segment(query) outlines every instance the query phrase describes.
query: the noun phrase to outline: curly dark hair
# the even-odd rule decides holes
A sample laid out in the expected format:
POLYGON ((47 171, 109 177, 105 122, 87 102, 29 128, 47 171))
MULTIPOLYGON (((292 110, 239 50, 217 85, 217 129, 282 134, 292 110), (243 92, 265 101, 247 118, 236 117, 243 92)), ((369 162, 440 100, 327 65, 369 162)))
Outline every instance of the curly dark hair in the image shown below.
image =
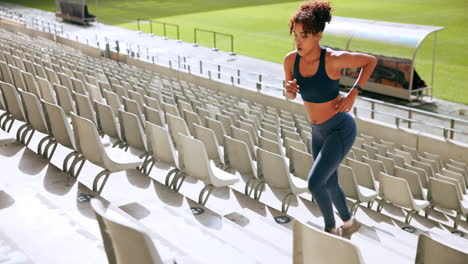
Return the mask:
POLYGON ((305 33, 310 33, 315 35, 320 32, 323 32, 325 28, 325 23, 331 21, 331 14, 332 10, 330 2, 326 1, 311 1, 301 5, 297 13, 292 16, 289 21, 289 26, 290 34, 292 33, 294 28, 295 24, 299 23, 303 24, 303 28, 305 33))

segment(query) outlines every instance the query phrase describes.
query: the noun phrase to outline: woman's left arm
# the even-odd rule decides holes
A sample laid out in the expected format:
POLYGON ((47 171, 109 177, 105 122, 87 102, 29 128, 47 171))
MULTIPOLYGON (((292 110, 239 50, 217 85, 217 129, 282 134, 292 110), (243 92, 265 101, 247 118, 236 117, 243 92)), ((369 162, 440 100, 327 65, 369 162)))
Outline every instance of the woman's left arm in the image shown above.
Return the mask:
MULTIPOLYGON (((339 51, 335 56, 334 63, 334 68, 341 72, 342 69, 347 68, 357 68, 361 67, 360 73, 355 83, 357 85, 361 87, 365 84, 370 77, 377 63, 377 60, 374 56, 366 54, 353 52, 339 51)), ((352 88, 345 97, 342 98, 338 103, 336 107, 338 112, 349 111, 352 107, 359 91, 358 89, 352 88)))

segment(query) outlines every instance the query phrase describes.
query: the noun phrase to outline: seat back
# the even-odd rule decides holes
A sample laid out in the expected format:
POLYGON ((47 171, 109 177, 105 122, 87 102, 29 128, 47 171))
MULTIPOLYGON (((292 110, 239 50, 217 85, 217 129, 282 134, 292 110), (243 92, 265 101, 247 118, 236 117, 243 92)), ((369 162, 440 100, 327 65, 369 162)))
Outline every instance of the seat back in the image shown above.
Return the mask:
POLYGON ((379 154, 375 154, 376 160, 382 161, 383 164, 385 168, 386 173, 390 174, 388 175, 393 175, 394 173, 395 161, 394 163, 393 159, 388 158, 379 154))
POLYGON ((74 91, 78 93, 83 95, 87 95, 87 91, 85 87, 85 85, 82 80, 72 77, 70 77, 70 80, 74 91))
POLYGON ((369 157, 363 157, 363 162, 369 165, 371 168, 373 172, 374 179, 379 181, 381 180, 377 177, 380 177, 380 172, 382 172, 387 173, 384 165, 382 161, 377 160, 368 158, 369 157))
POLYGON ((97 126, 98 126, 97 118, 96 117, 96 113, 88 96, 84 95, 74 92, 72 92, 75 99, 75 103, 77 110, 77 114, 82 117, 86 118, 90 120, 97 126))
POLYGON ((26 121, 26 117, 18 91, 13 85, 6 83, 0 82, 0 88, 2 93, 3 99, 4 104, 7 111, 9 113, 13 116, 14 119, 22 121, 26 121))
POLYGON ((362 161, 364 156, 367 157, 368 157, 368 155, 367 151, 364 150, 353 146, 351 150, 352 150, 355 156, 355 159, 358 161, 362 161))
POLYGON ((31 125, 33 129, 42 133, 49 134, 49 130, 47 124, 46 118, 44 114, 43 109, 39 100, 35 94, 31 93, 22 91, 20 92, 22 100, 29 124, 31 125))
POLYGON ((94 123, 88 119, 79 116, 71 112, 72 124, 76 143, 80 153, 84 156, 85 159, 96 165, 104 167, 104 157, 108 155, 106 154, 98 133, 97 129, 94 123))
POLYGON ((407 181, 404 179, 392 176, 381 172, 381 176, 380 177, 381 181, 380 183, 382 187, 382 191, 381 196, 386 200, 396 205, 408 208, 413 209, 413 198, 407 181))
POLYGON ((269 152, 260 148, 257 148, 257 164, 259 172, 261 172, 261 177, 259 174, 259 178, 261 178, 270 186, 282 189, 291 189, 289 176, 289 172, 284 159, 282 156, 269 152))
POLYGON ((197 179, 201 180, 207 184, 211 184, 211 178, 212 172, 209 164, 209 160, 207 154, 204 144, 199 140, 180 134, 180 138, 182 146, 182 150, 183 170, 190 176, 197 179))
POLYGON ((223 114, 218 114, 220 113, 216 114, 216 120, 220 121, 222 124, 224 128, 224 130, 228 136, 231 136, 230 126, 234 124, 233 123, 231 117, 223 114))
POLYGON ((152 152, 152 155, 154 159, 170 164, 171 166, 178 167, 178 162, 175 149, 168 131, 167 129, 153 124, 147 121, 146 124, 147 133, 149 148, 152 152))
POLYGON ((95 101, 97 116, 98 114, 98 118, 100 121, 100 126, 104 134, 108 135, 110 137, 120 140, 122 140, 119 128, 115 114, 112 108, 108 105, 102 103, 96 102, 95 101))
POLYGON ((77 147, 75 143, 73 131, 70 126, 64 110, 60 106, 43 101, 48 117, 50 121, 50 126, 51 132, 53 136, 60 144, 73 150, 77 150, 77 147))
MULTIPOLYGON (((203 118, 200 118, 205 120, 206 127, 213 130, 216 136, 218 143, 220 146, 224 146, 224 135, 226 135, 227 134, 222 123, 220 121, 207 117, 203 118)), ((203 126, 203 122, 202 120, 202 124, 203 126)))
POLYGON ((338 263, 357 264, 364 263, 358 247, 348 240, 325 232, 295 220, 293 228, 293 264, 302 264, 315 263, 319 264, 338 263))
POLYGON ((420 234, 419 236, 416 257, 415 264, 437 264, 442 263, 459 264, 463 264, 468 263, 468 254, 465 247, 465 250, 458 249, 449 245, 437 239, 432 238, 425 234, 420 234))
POLYGON ((54 104, 57 104, 57 101, 55 93, 51 84, 47 79, 36 77, 38 84, 39 89, 41 94, 41 98, 47 102, 54 104))
POLYGON ((54 84, 54 89, 57 96, 57 100, 60 107, 62 107, 65 112, 66 116, 70 116, 70 113, 76 113, 76 110, 75 105, 72 99, 71 92, 69 89, 63 86, 56 84, 54 84))
POLYGON ((169 131, 172 139, 177 148, 181 145, 181 140, 179 137, 179 133, 183 135, 190 136, 191 136, 186 123, 185 124, 185 120, 177 116, 174 116, 170 114, 166 115, 169 131))
MULTIPOLYGON (((457 173, 461 175, 465 178, 465 183, 468 184, 468 173, 462 168, 455 166, 451 164, 447 163, 445 166, 446 169, 453 172, 457 173)), ((443 169, 439 170, 442 172, 443 169)), ((465 187, 468 188, 468 185, 465 187)))
POLYGON ((456 172, 451 171, 444 168, 444 169, 441 170, 440 174, 457 180, 461 183, 460 184, 462 191, 463 194, 466 194, 466 185, 465 178, 463 175, 456 172))
POLYGON ((415 199, 423 200, 427 199, 424 196, 421 182, 417 173, 403 168, 397 167, 395 167, 394 176, 404 179, 408 182, 409 187, 412 194, 415 199))
POLYGON ((121 110, 119 110, 119 119, 121 130, 121 134, 124 141, 130 146, 145 152, 147 151, 147 146, 145 134, 143 127, 141 125, 139 118, 135 114, 131 113, 121 110))
POLYGON ((144 98, 146 102, 146 105, 149 107, 157 110, 163 112, 162 108, 159 101, 156 99, 152 97, 145 95, 144 98))
POLYGON ((284 156, 284 152, 282 148, 278 142, 272 141, 265 138, 261 136, 258 137, 259 141, 259 147, 270 152, 280 155, 284 156))
POLYGON ((12 65, 9 65, 10 69, 12 73, 13 78, 14 86, 19 89, 27 90, 26 87, 22 74, 20 69, 12 65))
POLYGON ((163 101, 162 105, 163 109, 167 116, 169 114, 173 116, 180 117, 180 114, 178 110, 176 105, 165 103, 163 101))
POLYGON ((223 160, 223 156, 216 138, 215 133, 211 129, 203 127, 199 125, 194 124, 195 134, 194 132, 194 137, 199 140, 203 143, 207 152, 208 158, 216 163, 224 163, 223 160))
POLYGON ((22 72, 23 78, 25 82, 26 88, 25 86, 26 91, 27 91, 39 97, 41 96, 39 90, 38 85, 35 78, 31 73, 27 72, 22 72))
POLYGON ((350 166, 353 170, 355 174, 358 184, 372 190, 378 191, 375 185, 375 180, 371 167, 367 164, 356 160, 350 159, 348 161, 348 166, 350 166))
POLYGON ((341 186, 347 198, 348 197, 359 201, 360 199, 358 187, 358 184, 353 170, 351 167, 341 164, 340 164, 338 169, 338 173, 339 177, 338 176, 340 186, 341 186))
MULTIPOLYGON (((369 145, 368 145, 364 143, 361 148, 366 151, 368 156, 366 157, 373 159, 375 159, 375 154, 378 154, 378 149, 369 145)), ((362 158, 364 158, 367 156, 362 156, 362 158)))
POLYGON ((256 157, 255 146, 248 131, 232 126, 231 127, 231 132, 232 138, 239 140, 247 144, 249 150, 252 158, 256 161, 256 157))
POLYGON ((289 148, 291 152, 290 167, 290 171, 292 171, 293 172, 295 176, 307 181, 312 167, 314 162, 313 157, 312 155, 306 152, 299 150, 294 147, 289 148))
POLYGON ((287 157, 290 159, 291 159, 291 147, 294 147, 299 150, 305 152, 307 152, 307 148, 305 144, 301 141, 294 140, 289 138, 285 138, 284 140, 286 156, 287 157))
POLYGON ((141 108, 137 101, 130 99, 126 97, 123 97, 123 102, 125 107, 125 111, 129 113, 131 113, 137 116, 142 126, 143 126, 145 121, 146 121, 141 108))
POLYGON ((444 181, 447 182, 454 184, 457 188, 458 189, 457 193, 459 198, 459 200, 463 200, 463 193, 461 183, 456 179, 445 176, 438 173, 436 173, 434 178, 436 178, 444 181))
POLYGON ((460 197, 461 195, 459 190, 455 184, 451 182, 445 181, 443 179, 431 178, 429 180, 429 190, 431 197, 431 202, 435 205, 447 209, 454 210, 461 213, 460 202, 460 197))
POLYGON ((199 116, 194 112, 184 109, 183 112, 184 119, 186 122, 188 127, 191 134, 195 134, 195 130, 194 125, 201 125, 201 122, 199 116))
POLYGON ((394 154, 395 154, 403 158, 404 162, 404 163, 409 164, 411 164, 413 159, 412 155, 409 152, 397 149, 394 150, 394 154))
POLYGON ((144 107, 144 111, 147 121, 156 125, 164 127, 166 124, 163 112, 153 108, 149 107, 145 105, 144 107))
POLYGON ((238 121, 239 127, 239 128, 248 132, 254 144, 257 145, 258 143, 258 136, 257 131, 253 124, 250 124, 242 121, 238 121))
POLYGON ((150 237, 140 228, 134 224, 115 217, 111 217, 106 213, 106 209, 102 203, 102 202, 97 199, 92 199, 91 204, 99 224, 109 262, 110 263, 117 263, 128 264, 132 263, 151 264, 162 264, 163 262, 150 237))
POLYGON ((73 90, 73 86, 69 76, 63 73, 59 72, 56 73, 61 85, 66 87, 71 90, 73 90))
POLYGON ((10 84, 14 84, 14 83, 11 71, 7 63, 3 61, 0 61, 0 68, 2 75, 4 83, 5 82, 10 84))
POLYGON ((257 171, 253 162, 250 152, 246 143, 242 141, 231 138, 232 137, 225 136, 225 143, 224 152, 225 156, 225 160, 228 160, 230 167, 237 171, 243 175, 252 175, 257 178, 257 171))
POLYGON ((387 157, 393 160, 395 164, 395 166, 398 166, 403 168, 405 167, 405 163, 404 158, 399 155, 393 153, 387 152, 387 157))

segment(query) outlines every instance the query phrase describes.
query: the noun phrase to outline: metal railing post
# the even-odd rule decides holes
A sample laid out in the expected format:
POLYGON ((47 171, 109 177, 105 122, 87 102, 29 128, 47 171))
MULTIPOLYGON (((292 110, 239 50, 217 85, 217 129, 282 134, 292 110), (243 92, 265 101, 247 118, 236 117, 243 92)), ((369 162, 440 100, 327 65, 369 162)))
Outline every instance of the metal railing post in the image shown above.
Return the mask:
POLYGON ((454 137, 454 133, 453 129, 455 128, 455 121, 456 120, 452 119, 450 121, 450 127, 452 130, 450 132, 450 139, 453 139, 454 137))
POLYGON ((213 50, 216 51, 218 50, 216 46, 216 32, 213 31, 213 43, 214 45, 213 50))
POLYGON ((411 129, 412 125, 412 112, 410 109, 408 112, 408 120, 409 118, 408 123, 408 128, 411 129))

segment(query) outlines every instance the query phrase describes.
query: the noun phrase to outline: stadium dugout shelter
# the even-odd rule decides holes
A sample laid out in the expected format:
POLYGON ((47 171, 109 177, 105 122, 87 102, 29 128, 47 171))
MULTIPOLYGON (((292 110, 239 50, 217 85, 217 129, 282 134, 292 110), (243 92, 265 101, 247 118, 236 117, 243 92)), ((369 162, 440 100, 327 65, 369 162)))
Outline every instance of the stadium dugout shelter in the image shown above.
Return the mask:
MULTIPOLYGON (((434 81, 434 72, 437 38, 437 32, 443 29, 443 27, 428 26, 397 23, 341 17, 334 17, 331 23, 326 26, 323 39, 326 45, 334 48, 351 51, 358 51, 375 55, 378 60, 377 66, 369 80, 363 88, 368 91, 404 99, 410 101, 417 101, 421 102, 432 101, 434 81), (424 40, 434 32, 432 48, 432 69, 428 85, 421 79, 415 69, 416 57, 424 40)), ((345 86, 352 86, 359 73, 359 69, 347 69, 342 72, 341 84, 345 86)))
POLYGON ((86 0, 55 0, 55 13, 56 17, 61 17, 64 21, 68 21, 84 25, 90 22, 94 22, 97 18, 95 16, 89 13, 88 8, 86 4, 86 0))

